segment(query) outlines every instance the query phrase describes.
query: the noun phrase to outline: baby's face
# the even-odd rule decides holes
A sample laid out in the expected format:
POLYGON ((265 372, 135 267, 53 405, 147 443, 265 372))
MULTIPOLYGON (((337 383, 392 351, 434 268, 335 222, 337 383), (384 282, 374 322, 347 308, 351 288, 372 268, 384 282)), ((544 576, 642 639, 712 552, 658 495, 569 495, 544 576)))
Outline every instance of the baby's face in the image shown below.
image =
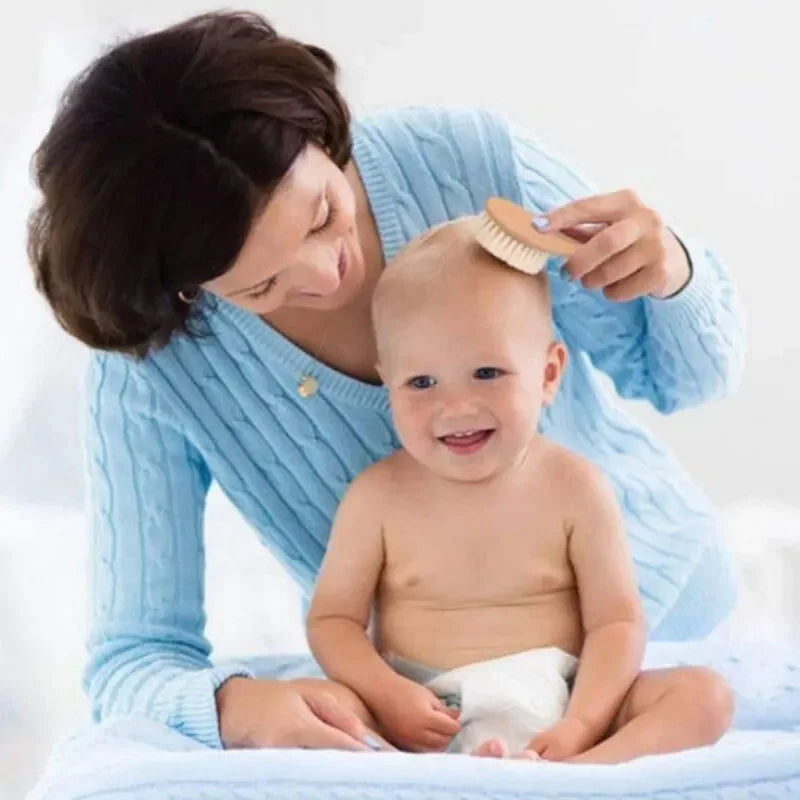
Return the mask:
POLYGON ((406 316, 402 329, 391 335, 384 343, 381 368, 390 396, 395 426, 405 449, 417 461, 445 478, 462 481, 485 481, 521 462, 535 436, 542 406, 552 398, 560 371, 557 349, 563 362, 563 346, 553 343, 549 326, 536 319, 532 304, 500 292, 487 308, 480 297, 462 295, 442 298, 442 302, 424 303, 424 307, 406 316))

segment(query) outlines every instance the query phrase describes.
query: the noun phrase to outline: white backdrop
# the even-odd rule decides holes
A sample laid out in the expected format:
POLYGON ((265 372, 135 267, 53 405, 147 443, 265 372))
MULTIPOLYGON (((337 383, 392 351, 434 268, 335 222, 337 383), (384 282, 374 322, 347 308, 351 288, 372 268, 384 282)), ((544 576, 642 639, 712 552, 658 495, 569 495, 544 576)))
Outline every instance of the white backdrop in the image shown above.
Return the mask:
MULTIPOLYGON (((749 363, 744 383, 736 398, 664 419, 640 404, 633 410, 661 433, 724 510, 732 543, 747 573, 747 586, 769 585, 771 592, 759 604, 746 592, 736 629, 798 637, 791 573, 798 565, 785 557, 800 536, 798 429, 800 346, 797 305, 800 269, 793 240, 798 213, 800 119, 797 114, 798 12, 790 2, 594 0, 524 1, 408 0, 401 2, 262 0, 249 6, 266 14, 281 31, 329 48, 341 64, 343 88, 357 116, 386 105, 419 104, 479 105, 507 113, 534 130, 606 190, 631 185, 672 223, 712 244, 731 267, 750 319, 749 363)), ((28 159, 51 119, 58 95, 70 78, 116 36, 153 29, 214 6, 181 1, 49 0, 16 8, 17 21, 0 29, 0 314, 0 768, 11 798, 31 781, 54 737, 84 712, 76 681, 83 654, 83 531, 78 433, 79 383, 84 351, 60 332, 33 291, 23 249, 25 219, 34 199, 28 176, 28 159)), ((291 586, 216 498, 210 527, 211 627, 221 651, 302 645, 298 629, 281 622, 294 616, 274 612, 276 602, 296 603, 291 586)))

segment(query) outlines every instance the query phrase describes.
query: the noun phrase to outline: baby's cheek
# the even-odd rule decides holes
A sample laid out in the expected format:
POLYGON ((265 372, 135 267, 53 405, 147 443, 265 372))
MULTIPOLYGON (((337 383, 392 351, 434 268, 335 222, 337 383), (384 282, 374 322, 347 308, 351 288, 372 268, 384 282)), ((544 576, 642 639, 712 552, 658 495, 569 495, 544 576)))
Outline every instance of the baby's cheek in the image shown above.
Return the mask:
POLYGON ((508 421, 521 435, 530 433, 536 430, 541 410, 541 392, 530 391, 516 396, 507 408, 508 421))
POLYGON ((393 400, 393 416, 396 429, 400 438, 406 442, 417 440, 425 434, 427 419, 424 408, 419 402, 409 402, 404 399, 393 400))

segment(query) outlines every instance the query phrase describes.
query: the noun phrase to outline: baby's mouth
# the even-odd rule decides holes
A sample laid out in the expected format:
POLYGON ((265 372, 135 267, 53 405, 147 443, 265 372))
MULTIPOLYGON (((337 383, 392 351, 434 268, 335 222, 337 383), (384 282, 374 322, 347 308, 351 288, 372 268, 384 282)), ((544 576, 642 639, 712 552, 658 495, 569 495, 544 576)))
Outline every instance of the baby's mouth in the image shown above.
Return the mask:
POLYGON ((453 452, 460 455, 467 455, 475 452, 484 446, 495 432, 494 429, 471 429, 457 432, 437 438, 453 452))

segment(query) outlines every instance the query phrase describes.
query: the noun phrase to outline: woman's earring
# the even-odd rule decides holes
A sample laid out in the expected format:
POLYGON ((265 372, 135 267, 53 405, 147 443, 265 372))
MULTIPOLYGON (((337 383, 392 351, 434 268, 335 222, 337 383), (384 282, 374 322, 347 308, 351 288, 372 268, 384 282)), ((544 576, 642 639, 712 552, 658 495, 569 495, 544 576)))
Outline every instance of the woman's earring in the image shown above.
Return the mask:
POLYGON ((177 293, 180 300, 185 303, 190 305, 194 303, 199 299, 201 291, 199 288, 193 290, 187 291, 182 290, 177 293))

